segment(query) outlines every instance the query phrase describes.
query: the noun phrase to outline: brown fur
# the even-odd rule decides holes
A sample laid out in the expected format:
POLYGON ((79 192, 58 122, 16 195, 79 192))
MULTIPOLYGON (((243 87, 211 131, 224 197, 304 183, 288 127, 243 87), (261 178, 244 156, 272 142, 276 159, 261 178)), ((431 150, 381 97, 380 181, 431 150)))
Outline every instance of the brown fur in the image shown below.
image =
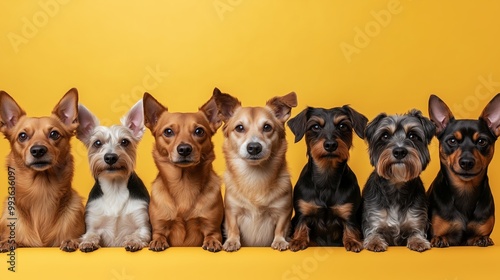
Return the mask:
POLYGON ((287 147, 284 124, 290 116, 291 108, 297 105, 295 93, 273 98, 267 102, 265 107, 242 107, 239 101, 230 95, 221 93, 218 89, 214 89, 214 95, 225 124, 223 130, 225 139, 223 147, 227 168, 224 179, 226 188, 225 197, 225 230, 228 238, 224 244, 224 251, 236 251, 242 246, 269 246, 278 250, 284 250, 288 249, 288 243, 285 239, 289 231, 290 221, 293 207, 292 202, 292 188, 285 158, 287 147), (250 143, 260 143, 263 151, 254 157, 246 152, 250 143))
POLYGON ((9 215, 6 202, 0 222, 0 251, 4 252, 16 246, 25 247, 54 247, 58 246, 65 251, 75 251, 78 247, 78 238, 85 232, 84 215, 84 209, 81 198, 71 186, 74 168, 72 156, 70 152, 70 140, 78 126, 77 117, 78 92, 72 88, 60 101, 48 117, 27 117, 25 113, 7 93, 0 91, 0 108, 1 118, 0 129, 10 143, 11 151, 7 157, 7 167, 15 169, 15 213, 17 217, 15 228, 15 245, 9 242, 8 238, 10 233, 7 229, 9 215), (41 159, 50 163, 40 166, 33 165, 37 160, 29 151, 34 146, 44 146, 47 150, 41 159), (50 138, 50 132, 57 131, 61 136, 56 139, 50 138), (24 141, 18 137, 24 132, 27 137, 24 141))
POLYGON ((223 204, 220 186, 222 182, 213 170, 212 163, 215 158, 214 147, 211 138, 221 124, 215 102, 211 99, 195 113, 171 113, 150 95, 146 93, 144 99, 145 124, 151 131, 155 139, 153 150, 153 157, 159 173, 152 185, 151 200, 149 207, 150 220, 152 225, 152 240, 150 244, 150 250, 161 251, 171 246, 201 246, 205 249, 214 252, 220 251, 222 247, 222 240, 221 227, 223 216, 223 204), (188 157, 184 158, 178 153, 179 144, 192 146, 192 151, 188 157), (204 132, 203 136, 197 136, 195 132, 197 128, 203 128, 204 132), (166 129, 172 129, 173 135, 165 136, 166 129))

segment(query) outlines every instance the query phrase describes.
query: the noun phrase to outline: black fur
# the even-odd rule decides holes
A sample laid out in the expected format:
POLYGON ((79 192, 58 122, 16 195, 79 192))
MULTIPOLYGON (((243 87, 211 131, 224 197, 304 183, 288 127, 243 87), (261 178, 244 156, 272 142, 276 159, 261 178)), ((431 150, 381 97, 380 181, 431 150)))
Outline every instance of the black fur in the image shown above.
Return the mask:
POLYGON ((438 126, 437 135, 440 146, 440 170, 427 192, 429 203, 429 218, 432 224, 429 233, 429 239, 433 247, 442 247, 462 245, 487 246, 493 245, 490 235, 493 229, 495 208, 487 174, 489 164, 493 156, 495 142, 499 134, 498 126, 500 121, 498 115, 500 108, 500 93, 490 101, 477 120, 456 120, 449 108, 443 101, 433 94, 429 100, 429 111, 431 119, 438 126))
POLYGON ((292 220, 292 232, 294 236, 290 244, 290 249, 294 251, 305 249, 308 245, 331 246, 345 246, 347 250, 358 252, 362 249, 361 239, 360 216, 361 195, 359 186, 355 175, 347 164, 348 156, 348 151, 352 145, 352 135, 353 129, 362 139, 364 135, 364 128, 367 122, 367 118, 346 105, 330 109, 314 108, 309 107, 290 120, 288 124, 295 136, 295 142, 299 141, 305 134, 306 138, 308 159, 294 188, 294 206, 295 214, 292 220), (324 151, 326 159, 313 154, 312 145, 322 145, 336 145, 330 152, 324 151), (352 205, 351 213, 346 217, 339 216, 331 207, 342 207, 348 205, 352 205), (300 203, 306 203, 318 209, 312 213, 302 213, 300 203), (306 227, 307 237, 299 232, 306 227), (337 146, 345 151, 336 153, 337 146), (323 120, 323 125, 319 124, 314 120, 323 120), (334 119, 340 117, 341 121, 334 123, 334 119), (345 145, 339 146, 341 140, 345 145))
MULTIPOLYGON (((138 199, 146 201, 149 204, 150 197, 147 189, 142 180, 138 176, 134 171, 129 178, 127 185, 131 199, 138 199)), ((103 193, 100 185, 97 179, 94 185, 90 192, 88 197, 87 204, 92 201, 101 197, 102 197, 103 193)))

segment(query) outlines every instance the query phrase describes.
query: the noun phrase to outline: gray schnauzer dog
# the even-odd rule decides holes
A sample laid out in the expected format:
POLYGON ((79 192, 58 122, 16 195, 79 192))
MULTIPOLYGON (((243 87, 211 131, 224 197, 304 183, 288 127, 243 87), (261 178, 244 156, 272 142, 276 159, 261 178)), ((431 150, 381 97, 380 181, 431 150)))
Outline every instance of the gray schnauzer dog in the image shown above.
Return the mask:
POLYGON ((403 115, 392 115, 380 114, 367 125, 365 133, 371 164, 376 168, 369 177, 362 193, 363 202, 362 225, 364 236, 364 247, 370 251, 381 252, 386 251, 388 246, 402 246, 406 245, 409 249, 421 252, 430 249, 430 244, 426 238, 426 232, 428 227, 427 204, 424 187, 419 175, 426 167, 430 161, 428 146, 435 132, 435 125, 418 110, 414 109, 403 115))

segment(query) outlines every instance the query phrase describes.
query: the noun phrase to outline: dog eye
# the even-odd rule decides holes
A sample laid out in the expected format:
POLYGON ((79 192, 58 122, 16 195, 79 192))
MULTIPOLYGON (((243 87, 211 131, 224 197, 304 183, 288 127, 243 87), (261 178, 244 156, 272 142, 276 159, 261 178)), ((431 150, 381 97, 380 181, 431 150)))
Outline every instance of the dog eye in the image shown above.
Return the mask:
POLYGON ((19 134, 18 137, 19 142, 23 142, 27 140, 28 139, 28 135, 25 133, 23 132, 19 134))
POLYGON ((127 139, 122 139, 120 143, 121 146, 123 147, 127 147, 130 143, 131 142, 127 139))
POLYGON ((49 138, 53 140, 55 140, 59 139, 61 135, 60 134, 59 132, 55 131, 51 131, 49 135, 49 138))
POLYGON ((341 131, 345 131, 344 132, 349 130, 349 126, 343 123, 341 123, 338 125, 338 129, 341 131))
POLYGON ((409 139, 412 140, 416 140, 421 141, 421 139, 417 134, 413 133, 409 133, 408 136, 409 139))
POLYGON ((455 146, 457 145, 457 141, 456 138, 451 138, 446 141, 449 146, 455 146))
POLYGON ((204 129, 202 128, 196 128, 194 132, 196 136, 199 136, 200 137, 204 135, 205 133, 204 129))
POLYGON ((389 138, 389 133, 386 132, 381 135, 381 140, 388 140, 389 138))
POLYGON ((481 147, 485 147, 488 143, 489 142, 485 139, 481 138, 479 138, 477 142, 477 146, 478 145, 481 147))
POLYGON ((172 129, 168 128, 166 129, 165 129, 163 133, 166 137, 170 137, 174 136, 174 133, 172 129))
POLYGON ((263 131, 266 132, 270 132, 272 130, 272 126, 268 124, 265 124, 263 128, 263 131))
POLYGON ((96 148, 100 148, 102 146, 102 142, 100 140, 96 140, 93 144, 94 147, 96 148))
POLYGON ((322 127, 318 124, 313 124, 315 125, 312 125, 309 129, 315 132, 318 132, 321 128, 322 127))
POLYGON ((243 125, 237 125, 235 128, 236 131, 240 133, 243 132, 245 131, 243 130, 245 130, 243 125))

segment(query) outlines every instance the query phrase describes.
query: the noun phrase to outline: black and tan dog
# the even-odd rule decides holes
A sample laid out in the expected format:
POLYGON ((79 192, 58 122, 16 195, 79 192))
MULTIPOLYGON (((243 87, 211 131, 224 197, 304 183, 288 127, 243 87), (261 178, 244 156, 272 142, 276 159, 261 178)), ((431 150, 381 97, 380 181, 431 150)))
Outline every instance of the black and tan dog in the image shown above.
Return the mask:
POLYGON ((355 175, 347 163, 353 139, 353 130, 360 138, 364 138, 364 129, 369 119, 346 105, 345 106, 328 109, 308 107, 295 117, 289 120, 288 124, 295 136, 295 142, 299 141, 305 136, 307 147, 308 162, 304 167, 294 189, 294 206, 295 214, 292 220, 293 238, 289 245, 291 251, 303 250, 310 245, 329 246, 342 245, 349 251, 359 252, 363 248, 362 243, 360 221, 361 198, 360 189, 355 175))
POLYGON ((371 164, 376 168, 369 177, 362 193, 363 203, 363 214, 362 225, 364 236, 364 248, 377 252, 385 251, 389 245, 394 246, 406 245, 409 249, 420 252, 430 249, 430 244, 426 238, 426 232, 428 227, 427 204, 423 183, 419 176, 429 163, 430 157, 428 146, 435 133, 435 125, 419 111, 414 109, 403 115, 387 115, 383 113, 379 115, 366 126, 365 134, 368 144, 371 164))
POLYGON ((433 247, 445 247, 458 245, 487 246, 493 245, 490 235, 495 224, 493 197, 489 185, 487 174, 488 166, 494 154, 494 144, 500 133, 500 94, 497 94, 484 109, 478 120, 456 120, 447 105, 435 95, 431 95, 429 102, 429 110, 430 118, 437 125, 436 134, 439 140, 440 162, 441 168, 427 193, 430 205, 429 216, 431 223, 431 228, 429 236, 433 247))

